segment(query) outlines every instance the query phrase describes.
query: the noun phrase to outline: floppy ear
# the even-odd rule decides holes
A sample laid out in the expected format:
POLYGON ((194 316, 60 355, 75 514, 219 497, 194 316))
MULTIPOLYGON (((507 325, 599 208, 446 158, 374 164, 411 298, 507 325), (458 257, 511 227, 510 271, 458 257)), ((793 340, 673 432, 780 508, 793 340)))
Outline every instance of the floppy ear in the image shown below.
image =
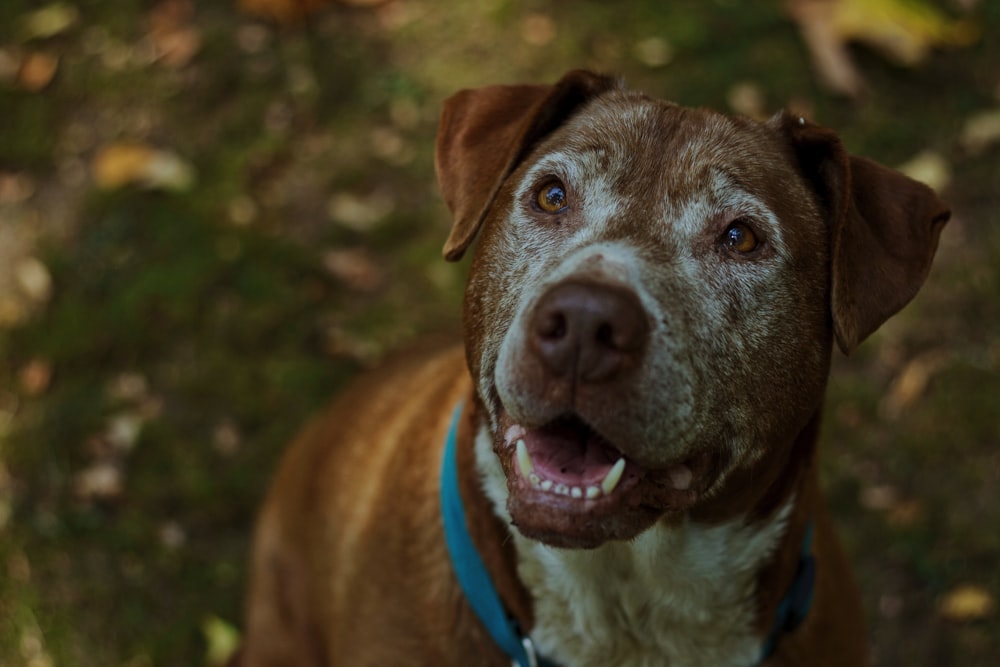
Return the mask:
POLYGON ((929 272, 941 229, 950 217, 950 210, 929 187, 868 159, 849 155, 834 132, 793 116, 783 115, 775 119, 792 141, 801 169, 818 194, 830 225, 831 253, 831 310, 836 340, 842 351, 848 353, 913 298, 929 272))
POLYGON ((446 202, 453 215, 453 227, 444 248, 444 257, 451 262, 460 259, 473 240, 501 184, 535 144, 565 121, 577 108, 603 92, 621 87, 616 79, 580 70, 568 73, 554 85, 495 86, 461 91, 445 101, 436 143, 436 173, 446 202))

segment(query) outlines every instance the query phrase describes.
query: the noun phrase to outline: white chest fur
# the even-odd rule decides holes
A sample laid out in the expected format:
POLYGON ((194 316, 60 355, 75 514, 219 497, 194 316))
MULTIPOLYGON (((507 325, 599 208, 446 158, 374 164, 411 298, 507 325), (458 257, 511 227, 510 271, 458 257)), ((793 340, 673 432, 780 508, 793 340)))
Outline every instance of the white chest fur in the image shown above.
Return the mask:
MULTIPOLYGON (((753 633, 755 615, 754 596, 757 571, 776 548, 791 508, 791 501, 772 520, 750 526, 739 520, 713 527, 687 522, 672 526, 656 525, 630 542, 612 542, 592 550, 558 550, 513 533, 519 557, 519 574, 534 596, 536 624, 531 636, 539 652, 563 665, 575 667, 750 667, 759 661, 762 640, 753 633)), ((506 515, 504 476, 489 447, 489 439, 481 436, 476 444, 479 469, 484 472, 486 490, 502 517, 506 515)))

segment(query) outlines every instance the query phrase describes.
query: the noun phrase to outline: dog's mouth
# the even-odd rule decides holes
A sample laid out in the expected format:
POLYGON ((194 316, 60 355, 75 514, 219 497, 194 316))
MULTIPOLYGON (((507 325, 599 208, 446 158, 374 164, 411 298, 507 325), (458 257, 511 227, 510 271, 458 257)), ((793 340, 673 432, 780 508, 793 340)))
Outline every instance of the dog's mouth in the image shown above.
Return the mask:
POLYGON ((503 413, 502 431, 494 445, 506 472, 509 495, 508 507, 515 525, 525 536, 559 547, 591 548, 610 540, 631 539, 665 514, 685 510, 696 502, 706 487, 715 459, 708 453, 654 468, 641 465, 590 426, 577 414, 567 414, 537 428, 525 428, 503 413))

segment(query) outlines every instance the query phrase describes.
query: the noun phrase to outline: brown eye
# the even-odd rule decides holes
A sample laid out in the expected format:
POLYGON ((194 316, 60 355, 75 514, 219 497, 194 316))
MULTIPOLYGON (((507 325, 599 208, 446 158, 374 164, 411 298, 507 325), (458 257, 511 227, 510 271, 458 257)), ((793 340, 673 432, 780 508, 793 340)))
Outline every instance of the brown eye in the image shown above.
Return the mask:
POLYGON ((757 249, 759 245, 759 240, 751 228, 743 221, 737 220, 730 225, 723 234, 722 241, 723 245, 728 249, 741 254, 749 253, 757 249))
POLYGON ((564 186, 559 180, 553 180, 544 184, 539 191, 536 200, 538 207, 543 211, 549 213, 556 213, 560 212, 566 208, 568 204, 568 197, 564 186))

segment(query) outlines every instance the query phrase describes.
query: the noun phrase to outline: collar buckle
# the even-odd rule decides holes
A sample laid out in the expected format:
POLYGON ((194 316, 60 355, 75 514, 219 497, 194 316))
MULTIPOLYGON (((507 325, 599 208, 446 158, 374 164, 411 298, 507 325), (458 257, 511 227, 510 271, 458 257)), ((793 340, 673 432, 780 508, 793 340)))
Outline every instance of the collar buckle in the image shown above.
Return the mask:
POLYGON ((527 664, 522 664, 516 658, 511 661, 511 667, 539 667, 537 655, 533 643, 530 638, 526 636, 521 636, 521 643, 527 660, 527 664))

